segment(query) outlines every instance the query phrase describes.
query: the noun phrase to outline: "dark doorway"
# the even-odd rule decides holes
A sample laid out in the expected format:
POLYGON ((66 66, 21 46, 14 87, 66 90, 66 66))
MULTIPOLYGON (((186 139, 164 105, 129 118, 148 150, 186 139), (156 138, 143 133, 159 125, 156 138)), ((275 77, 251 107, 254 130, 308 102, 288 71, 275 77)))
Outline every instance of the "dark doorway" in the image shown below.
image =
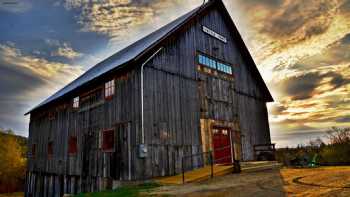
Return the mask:
POLYGON ((115 131, 114 150, 112 153, 110 163, 111 168, 110 173, 111 178, 115 180, 129 180, 131 175, 130 163, 131 157, 130 130, 130 125, 129 121, 124 123, 120 123, 116 124, 115 131))
POLYGON ((82 188, 81 188, 83 192, 89 192, 90 190, 91 184, 91 180, 90 171, 91 173, 90 166, 90 161, 92 152, 92 146, 94 143, 94 137, 92 133, 86 133, 85 135, 84 133, 82 156, 82 188))

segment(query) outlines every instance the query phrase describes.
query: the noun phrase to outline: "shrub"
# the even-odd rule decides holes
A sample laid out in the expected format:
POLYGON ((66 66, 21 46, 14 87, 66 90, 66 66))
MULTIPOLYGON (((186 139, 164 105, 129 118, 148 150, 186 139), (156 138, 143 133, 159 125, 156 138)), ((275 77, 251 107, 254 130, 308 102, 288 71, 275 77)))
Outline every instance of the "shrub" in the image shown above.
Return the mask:
POLYGON ((296 148, 284 148, 276 150, 276 159, 285 165, 301 165, 302 161, 307 159, 310 163, 316 154, 317 156, 316 162, 321 163, 334 163, 338 164, 345 163, 350 163, 350 128, 342 128, 332 127, 327 133, 326 137, 327 137, 329 142, 330 143, 326 144, 319 138, 313 141, 310 141, 309 145, 304 146, 300 145, 296 148))

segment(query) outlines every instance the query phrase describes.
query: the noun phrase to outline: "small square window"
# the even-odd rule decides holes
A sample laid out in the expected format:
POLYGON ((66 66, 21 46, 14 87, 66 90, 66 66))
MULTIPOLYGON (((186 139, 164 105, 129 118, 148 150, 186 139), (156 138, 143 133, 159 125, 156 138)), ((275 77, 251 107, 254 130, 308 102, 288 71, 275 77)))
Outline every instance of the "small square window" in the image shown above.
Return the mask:
POLYGON ((77 152, 77 137, 75 136, 71 136, 69 139, 68 149, 68 153, 71 154, 76 154, 77 152))
POLYGON ((203 64, 203 56, 201 55, 197 56, 199 57, 199 63, 202 64, 203 64))
POLYGON ((115 86, 114 79, 106 83, 105 84, 105 98, 109 98, 113 96, 115 92, 115 86))
POLYGON ((216 61, 212 60, 212 64, 211 67, 215 69, 216 67, 216 61))
POLYGON ((110 152, 114 151, 114 130, 105 130, 104 132, 103 130, 102 139, 102 150, 106 152, 110 152))
POLYGON ((210 67, 210 60, 207 56, 206 59, 206 65, 210 67))
POLYGON ((228 73, 231 74, 232 74, 232 69, 230 65, 228 68, 228 73))
POLYGON ((79 97, 75 97, 73 100, 73 108, 77 109, 78 107, 79 109, 79 97))

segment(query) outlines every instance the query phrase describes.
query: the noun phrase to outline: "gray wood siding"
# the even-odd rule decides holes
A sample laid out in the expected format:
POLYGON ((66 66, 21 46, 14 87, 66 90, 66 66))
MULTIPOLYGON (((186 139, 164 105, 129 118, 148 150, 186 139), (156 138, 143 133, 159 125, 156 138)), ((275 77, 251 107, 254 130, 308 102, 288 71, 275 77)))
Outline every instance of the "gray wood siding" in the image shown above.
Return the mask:
MULTIPOLYGON (((241 55, 239 50, 221 13, 216 9, 212 9, 203 16, 199 17, 173 36, 163 42, 164 49, 145 66, 144 75, 144 95, 145 139, 148 149, 148 155, 145 159, 138 158, 138 147, 141 142, 140 77, 140 65, 130 65, 134 68, 121 76, 115 73, 115 95, 109 100, 104 99, 74 111, 71 106, 73 97, 63 102, 66 106, 56 110, 57 106, 43 109, 55 113, 55 118, 51 121, 47 115, 38 117, 42 111, 32 113, 29 132, 29 151, 32 144, 36 144, 36 153, 35 158, 30 156, 28 160, 27 186, 26 193, 35 196, 53 196, 50 194, 74 193, 82 191, 95 191, 110 187, 112 178, 120 180, 129 180, 128 170, 131 166, 131 179, 135 180, 175 174, 181 171, 181 156, 202 152, 202 147, 200 125, 200 118, 223 121, 228 123, 239 122, 242 142, 242 152, 243 160, 253 160, 253 144, 270 143, 270 138, 266 106, 262 92, 241 55), (204 53, 233 65, 234 80, 229 80, 219 76, 213 76, 197 71, 196 55, 198 51, 204 53), (106 129, 113 129, 115 133, 115 152, 105 152, 101 151, 100 132, 106 129), (202 32, 202 24, 228 38, 226 44, 202 32), (69 136, 77 136, 78 146, 78 153, 74 155, 68 155, 68 144, 69 136), (53 157, 48 157, 47 146, 49 141, 53 142, 53 157), (130 139, 130 151, 128 143, 130 139), (131 157, 127 154, 131 151, 131 157)), ((112 76, 95 86, 104 89, 104 82, 108 82, 112 76)), ((194 166, 200 165, 201 161, 194 159, 189 162, 194 166)))
MULTIPOLYGON (((29 151, 32 147, 32 144, 36 144, 36 150, 35 159, 31 154, 28 158, 28 170, 31 174, 34 184, 40 184, 41 179, 46 179, 53 177, 57 179, 56 192, 60 189, 59 176, 64 175, 64 192, 72 193, 68 185, 77 191, 93 191, 103 189, 105 184, 103 178, 109 178, 112 170, 120 170, 120 180, 128 180, 128 160, 127 139, 130 137, 131 157, 132 179, 139 179, 138 169, 142 169, 140 162, 137 156, 140 139, 139 135, 140 105, 139 73, 137 70, 127 73, 127 79, 117 78, 115 81, 115 95, 109 100, 103 99, 87 107, 82 107, 76 110, 72 109, 71 99, 66 101, 67 107, 56 111, 56 107, 49 110, 55 113, 54 119, 50 121, 47 115, 37 118, 32 118, 38 115, 33 113, 30 121, 29 138, 29 151), (106 129, 115 129, 116 143, 121 143, 121 162, 120 166, 112 165, 111 160, 114 159, 113 153, 105 152, 101 150, 100 139, 100 132, 106 129), (72 155, 68 154, 68 144, 69 136, 77 136, 78 150, 77 154, 72 155), (87 171, 84 172, 83 163, 85 162, 83 157, 84 150, 89 147, 89 153, 85 159, 88 160, 87 167, 87 171), (47 146, 49 141, 53 141, 53 153, 52 157, 48 157, 48 150, 47 146), (120 123, 128 124, 131 136, 127 135, 127 129, 117 129, 120 123), (84 188, 82 181, 83 176, 88 176, 87 184, 92 188, 84 188), (93 137, 87 144, 84 137, 89 134, 93 137)), ((44 191, 39 188, 34 196, 45 196, 44 191)), ((101 84, 102 97, 104 84, 101 84)), ((106 82, 110 80, 106 78, 106 82)))
MULTIPOLYGON (((156 123, 164 122, 169 132, 179 131, 173 128, 181 128, 185 132, 182 136, 196 144, 201 143, 196 141, 199 135, 199 119, 192 120, 191 117, 200 118, 200 106, 201 102, 207 106, 201 118, 227 121, 231 122, 239 120, 242 137, 242 152, 243 160, 253 160, 253 144, 259 144, 270 143, 270 134, 267 114, 266 103, 263 99, 263 94, 255 79, 252 75, 238 48, 234 42, 232 35, 223 18, 219 11, 214 9, 201 18, 193 25, 166 44, 163 52, 147 65, 151 71, 147 71, 147 85, 149 88, 146 92, 151 95, 146 97, 154 107, 150 114, 155 113, 156 118, 150 121, 156 123), (235 81, 224 80, 219 77, 215 77, 204 74, 197 71, 196 56, 197 51, 204 53, 229 63, 233 66, 235 81), (228 43, 225 43, 206 34, 201 30, 203 25, 228 38, 228 43), (177 124, 174 120, 178 120, 180 113, 185 120, 191 120, 190 123, 177 124), (183 98, 189 102, 183 102, 173 103, 178 98, 183 98), (192 112, 183 114, 183 106, 185 110, 194 109, 192 112), (202 86, 203 92, 198 91, 198 85, 202 86), (191 97, 186 93, 190 91, 191 97), (185 116, 191 116, 189 119, 185 116), (186 136, 190 132, 190 136, 186 136)), ((179 138, 177 133, 177 137, 171 137, 170 142, 179 138)))

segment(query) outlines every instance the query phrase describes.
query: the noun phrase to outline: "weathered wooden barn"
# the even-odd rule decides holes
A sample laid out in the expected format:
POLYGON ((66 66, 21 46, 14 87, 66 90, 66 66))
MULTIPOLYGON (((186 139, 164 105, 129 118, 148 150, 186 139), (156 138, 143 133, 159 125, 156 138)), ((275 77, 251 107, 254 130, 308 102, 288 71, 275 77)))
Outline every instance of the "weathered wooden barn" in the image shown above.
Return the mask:
MULTIPOLYGON (((216 163, 226 163, 235 160, 255 160, 254 145, 271 143, 266 103, 273 100, 226 8, 221 0, 211 0, 101 62, 27 113, 30 114, 28 168, 26 183, 26 196, 60 196, 64 193, 74 193, 88 191, 95 191, 111 187, 121 181, 146 179, 154 177, 172 175, 181 172, 181 157, 213 150, 216 163)), ((193 158, 190 162, 199 167, 203 160, 193 158)))

